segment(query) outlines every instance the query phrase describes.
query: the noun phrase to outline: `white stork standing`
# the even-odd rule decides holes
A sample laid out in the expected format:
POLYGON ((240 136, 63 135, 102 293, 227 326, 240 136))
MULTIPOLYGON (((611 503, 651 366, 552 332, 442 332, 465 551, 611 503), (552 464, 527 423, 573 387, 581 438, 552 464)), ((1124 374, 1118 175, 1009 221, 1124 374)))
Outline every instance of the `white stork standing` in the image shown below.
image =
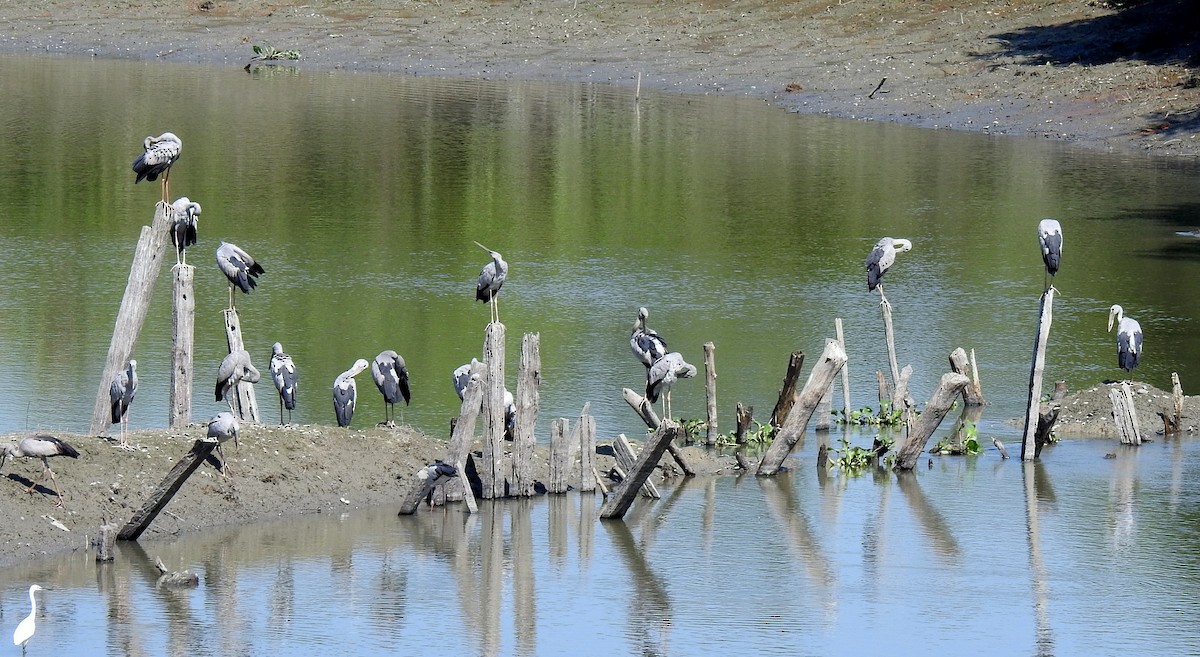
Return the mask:
POLYGON ((232 412, 222 411, 212 418, 208 424, 206 437, 211 440, 215 440, 217 444, 216 449, 220 455, 221 463, 221 468, 220 472, 222 476, 227 476, 228 471, 226 458, 223 453, 222 444, 232 438, 236 448, 240 426, 236 417, 232 412))
POLYGON ((493 261, 483 267, 478 278, 476 297, 478 301, 488 302, 491 307, 491 322, 498 324, 499 320, 497 296, 506 279, 508 271, 508 265, 499 252, 493 251, 479 243, 475 241, 475 244, 489 253, 493 261))
POLYGON ((37 485, 48 473, 55 488, 55 493, 58 498, 57 506, 65 508, 64 502, 53 472, 48 464, 48 458, 58 456, 66 456, 70 458, 79 458, 79 452, 67 443, 54 436, 43 434, 39 434, 21 439, 18 444, 7 444, 0 448, 0 468, 9 457, 37 458, 42 461, 43 469, 36 480, 25 490, 30 496, 37 485))
POLYGON ((174 133, 166 132, 157 137, 149 136, 143 140, 144 152, 135 159, 132 164, 132 170, 137 174, 135 184, 144 179, 153 182, 161 175, 161 199, 164 205, 169 205, 169 190, 168 181, 170 168, 180 156, 182 145, 181 141, 174 133))
POLYGON ((283 349, 282 345, 276 341, 272 348, 272 354, 269 364, 269 369, 280 399, 280 424, 283 425, 283 409, 288 409, 288 421, 291 422, 291 412, 296 406, 296 394, 298 378, 297 371, 292 358, 283 349))
POLYGON ((355 408, 357 394, 355 376, 368 368, 370 364, 364 359, 358 359, 351 368, 337 376, 333 385, 333 404, 339 427, 347 427, 351 423, 355 408))
POLYGON ((912 247, 911 241, 904 239, 885 237, 877 242, 867 257, 865 263, 867 278, 868 291, 872 291, 878 288, 880 293, 882 305, 886 305, 887 301, 882 288, 882 277, 894 264, 897 253, 909 251, 912 247))
POLYGON ((407 406, 410 400, 409 374, 403 357, 393 350, 385 350, 377 355, 370 366, 373 380, 385 400, 385 421, 382 425, 393 429, 396 425, 393 418, 388 416, 388 409, 392 407, 402 399, 407 406))
POLYGON ((1138 366, 1143 349, 1143 335, 1139 323, 1133 319, 1124 315, 1122 306, 1114 304, 1110 309, 1108 324, 1108 331, 1112 330, 1115 322, 1117 326, 1117 344, 1118 364, 1125 372, 1130 372, 1138 366))
MULTIPOLYGON (((1060 265, 1063 246, 1063 236, 1060 223, 1054 219, 1044 219, 1039 222, 1038 229, 1038 237, 1046 272, 1051 278, 1055 277, 1060 265)), ((1047 290, 1049 285, 1044 285, 1047 290)))

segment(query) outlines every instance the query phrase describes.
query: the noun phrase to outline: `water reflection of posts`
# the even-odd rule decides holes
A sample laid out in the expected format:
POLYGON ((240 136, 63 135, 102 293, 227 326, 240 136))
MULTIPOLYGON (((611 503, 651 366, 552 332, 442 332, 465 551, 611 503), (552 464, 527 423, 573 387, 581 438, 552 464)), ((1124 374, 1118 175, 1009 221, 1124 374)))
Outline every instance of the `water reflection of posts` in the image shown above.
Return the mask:
POLYGON ((172 368, 171 372, 168 427, 185 426, 191 422, 191 409, 193 374, 194 313, 195 305, 193 283, 195 267, 189 265, 179 265, 174 270, 172 332, 172 368))
POLYGON ((109 387, 113 378, 129 359, 144 323, 154 286, 167 249, 170 219, 170 207, 164 203, 157 203, 151 226, 143 226, 135 251, 125 291, 117 316, 104 369, 102 373, 91 422, 90 435, 101 435, 111 426, 111 410, 109 400, 109 387))
POLYGON ((665 452, 669 443, 683 434, 678 424, 667 418, 647 441, 633 469, 609 496, 601 511, 601 518, 620 518, 626 513, 636 497, 641 486, 649 477, 665 452))
POLYGON ((1041 462, 1025 462, 1023 472, 1027 518, 1027 532, 1029 543, 1030 565, 1034 608, 1036 656, 1051 656, 1055 654, 1051 625, 1049 621, 1049 588, 1040 547, 1039 508, 1039 499, 1048 495, 1048 499, 1053 499, 1053 492, 1048 487, 1048 482, 1041 462))
POLYGON ((644 655, 663 655, 672 653, 665 644, 664 634, 672 626, 673 612, 669 595, 662 579, 650 568, 643 550, 636 544, 627 523, 603 523, 608 532, 616 553, 622 558, 628 572, 631 592, 630 607, 626 623, 630 634, 639 638, 642 643, 631 652, 644 655))
POLYGON ((480 595, 475 599, 479 607, 477 617, 480 637, 482 644, 480 650, 481 655, 497 655, 500 651, 500 615, 502 607, 503 576, 505 571, 504 554, 504 535, 503 522, 504 504, 496 503, 487 506, 481 515, 483 524, 481 529, 480 550, 481 578, 480 595))
POLYGON ((530 496, 534 494, 534 462, 536 443, 534 429, 538 415, 540 375, 541 371, 539 333, 527 333, 523 336, 515 401, 516 410, 512 464, 513 494, 520 496, 530 496))
POLYGON ((835 377, 848 358, 837 340, 827 340, 824 350, 818 362, 813 368, 802 392, 796 397, 794 405, 787 414, 777 434, 761 460, 757 472, 761 476, 769 476, 777 473, 797 443, 801 441, 808 423, 822 396, 828 394, 835 377))
POLYGON ((804 564, 807 574, 814 583, 823 588, 829 588, 834 580, 833 572, 821 546, 817 541, 808 516, 805 510, 801 508, 795 496, 795 484, 790 473, 784 473, 775 477, 757 479, 774 519, 784 530, 796 559, 804 564))
POLYGON ((505 503, 510 519, 512 567, 512 590, 514 617, 514 630, 516 634, 517 655, 534 655, 537 651, 537 616, 536 593, 533 559, 534 550, 532 538, 531 515, 532 500, 525 498, 505 503))
POLYGON ((968 377, 951 372, 943 375, 940 384, 926 404, 924 409, 915 423, 909 426, 906 440, 897 453, 894 471, 911 470, 915 465, 929 438, 941 423, 949 409, 968 382, 968 377))
POLYGON ((1053 300, 1056 289, 1051 285, 1041 296, 1039 325, 1034 347, 1034 357, 1031 366, 1029 393, 1021 453, 1022 460, 1031 460, 1036 458, 1035 438, 1039 404, 1041 396, 1043 372, 1045 366, 1046 348, 1052 323, 1053 307, 1053 300))
POLYGON ((932 506, 924 495, 914 473, 910 471, 896 472, 897 484, 925 533, 931 540, 936 552, 943 558, 957 558, 961 552, 951 533, 950 529, 938 510, 932 506))

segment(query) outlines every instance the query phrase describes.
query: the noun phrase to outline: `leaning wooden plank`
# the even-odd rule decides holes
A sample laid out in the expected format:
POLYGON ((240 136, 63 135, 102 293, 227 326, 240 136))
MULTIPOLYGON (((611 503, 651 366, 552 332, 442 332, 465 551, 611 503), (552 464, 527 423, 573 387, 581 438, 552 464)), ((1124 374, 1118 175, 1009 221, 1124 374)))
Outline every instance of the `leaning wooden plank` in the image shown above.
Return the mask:
POLYGON ((196 440, 189 452, 178 461, 140 509, 120 531, 117 540, 137 540, 178 491, 187 479, 208 457, 219 443, 216 441, 196 440))
POLYGON ((835 378, 847 359, 845 352, 836 340, 827 340, 825 348, 817 364, 813 367, 807 382, 792 408, 782 423, 774 439, 761 460, 757 471, 757 475, 768 476, 777 474, 794 447, 801 440, 813 413, 824 395, 828 394, 835 378))
POLYGON ((802 352, 791 352, 783 384, 770 418, 769 424, 776 429, 779 429, 795 402, 798 381, 805 357, 802 352))
POLYGON ((151 226, 143 226, 134 254, 125 291, 117 315, 104 369, 101 375, 90 428, 91 435, 101 435, 111 426, 111 409, 109 399, 109 389, 111 381, 118 371, 124 368, 132 353, 143 325, 168 242, 170 218, 169 206, 161 202, 156 205, 151 226))
MULTIPOLYGON (((660 421, 648 400, 630 389, 626 388, 622 390, 624 399, 639 415, 651 430, 656 430, 660 425, 660 421)), ((695 476, 695 471, 688 461, 680 448, 673 444, 668 444, 667 450, 686 476, 695 476)))
POLYGON ((893 470, 911 470, 915 465, 929 438, 940 424, 962 390, 970 381, 965 375, 950 372, 944 374, 939 385, 927 403, 916 422, 909 426, 906 440, 897 452, 896 463, 893 470))
POLYGON ((438 460, 435 464, 422 467, 415 474, 409 489, 402 502, 398 515, 411 515, 418 509, 421 501, 430 497, 436 486, 457 479, 458 473, 455 467, 438 460))
MULTIPOLYGON (((617 463, 622 472, 632 472, 637 459, 637 453, 624 434, 620 434, 613 442, 612 446, 617 463)), ((648 480, 643 485, 641 491, 643 496, 651 498, 660 498, 661 495, 656 486, 652 481, 648 480)))
POLYGON ((668 418, 658 428, 648 441, 639 456, 632 471, 628 475, 611 493, 602 508, 600 516, 604 519, 623 517, 637 496, 642 484, 646 482, 671 442, 682 435, 680 426, 668 418))

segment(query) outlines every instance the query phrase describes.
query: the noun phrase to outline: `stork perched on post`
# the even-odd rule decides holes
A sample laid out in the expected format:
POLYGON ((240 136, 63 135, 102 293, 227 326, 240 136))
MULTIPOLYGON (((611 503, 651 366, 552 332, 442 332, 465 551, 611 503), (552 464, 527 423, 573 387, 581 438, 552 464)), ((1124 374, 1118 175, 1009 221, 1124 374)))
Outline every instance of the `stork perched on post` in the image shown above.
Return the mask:
POLYGON ((196 244, 197 238, 198 218, 202 210, 200 204, 185 196, 177 199, 171 204, 172 215, 171 234, 171 240, 177 251, 177 267, 186 264, 186 248, 196 244))
POLYGON ((668 353, 667 343, 661 335, 646 326, 646 321, 648 317, 648 311, 645 307, 641 307, 638 312, 638 316, 631 332, 630 343, 631 349, 636 358, 648 369, 657 361, 668 353))
POLYGON ((70 458, 79 458, 79 452, 67 443, 54 436, 42 434, 22 438, 17 444, 7 444, 0 447, 0 468, 9 457, 37 458, 42 461, 43 469, 38 478, 31 483, 26 492, 31 495, 35 487, 48 473, 55 488, 55 493, 58 498, 57 506, 65 508, 65 504, 57 483, 55 476, 48 463, 48 458, 58 456, 66 456, 70 458))
MULTIPOLYGON (((1039 222, 1038 229, 1038 237, 1046 273, 1053 279, 1059 269, 1063 247, 1063 236, 1060 223, 1053 219, 1044 219, 1039 222)), ((1048 290, 1051 285, 1047 285, 1044 277, 1044 288, 1048 290)))
POLYGON ((910 240, 888 237, 884 237, 877 242, 867 257, 865 263, 867 278, 868 291, 873 291, 878 287, 881 299, 881 305, 888 304, 882 288, 882 276, 893 266, 897 254, 903 252, 911 250, 912 244, 910 240))
POLYGON ((499 252, 493 251, 479 243, 475 241, 475 244, 489 253, 493 261, 483 267, 478 278, 476 297, 478 301, 489 302, 491 309, 491 323, 499 323, 497 296, 506 279, 508 271, 508 265, 499 252))
POLYGON ((161 200, 164 205, 169 205, 169 190, 168 181, 170 168, 180 156, 182 145, 181 141, 174 133, 166 132, 156 137, 148 136, 143 141, 144 152, 135 159, 132 164, 132 169, 136 174, 135 184, 144 179, 153 182, 161 175, 161 200))

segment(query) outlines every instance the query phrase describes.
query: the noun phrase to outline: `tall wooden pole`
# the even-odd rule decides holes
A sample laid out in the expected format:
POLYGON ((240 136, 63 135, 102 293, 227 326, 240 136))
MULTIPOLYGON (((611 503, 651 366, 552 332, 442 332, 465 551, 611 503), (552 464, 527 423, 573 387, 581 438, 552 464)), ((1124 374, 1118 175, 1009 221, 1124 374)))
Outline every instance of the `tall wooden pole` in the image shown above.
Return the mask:
MULTIPOLYGON (((848 360, 843 366, 841 370, 841 380, 843 396, 843 411, 848 417, 851 407, 851 397, 849 383, 848 360)), ((836 339, 845 352, 846 346, 844 336, 842 318, 835 318, 836 339)))
MULTIPOLYGON (((881 308, 884 324, 886 344, 888 353, 891 376, 891 381, 894 386, 898 386, 900 374, 897 359, 890 303, 883 296, 881 287, 881 308)), ((903 402, 903 399, 898 399, 894 397, 892 401, 894 407, 903 402)))
POLYGON ((512 464, 513 494, 519 496, 530 496, 534 494, 534 470, 533 466, 536 444, 534 429, 538 415, 540 377, 541 373, 539 333, 526 333, 523 337, 515 399, 516 413, 512 464))
POLYGON ((704 360, 706 376, 707 424, 706 445, 710 447, 716 445, 718 433, 718 426, 716 396, 716 382, 717 374, 715 368, 715 344, 710 341, 703 344, 704 354, 704 360))
POLYGON ((194 371, 193 366, 194 314, 195 305, 193 285, 194 267, 190 265, 180 265, 174 268, 173 305, 172 327, 173 333, 171 382, 168 423, 170 427, 185 426, 191 422, 191 407, 194 371))
MULTIPOLYGON (((233 408, 240 420, 261 423, 260 416, 253 384, 247 381, 239 381, 235 388, 231 391, 233 408)), ((223 310, 229 354, 239 350, 245 350, 240 327, 240 319, 236 308, 223 310)))
POLYGON ((1053 306, 1053 299, 1056 289, 1052 286, 1047 288, 1041 297, 1039 327, 1034 346, 1034 351, 1031 369, 1028 400, 1021 454, 1022 461, 1033 460, 1037 454, 1036 437, 1044 367, 1045 367, 1046 349, 1052 322, 1053 306))
POLYGON ((169 206, 161 202, 156 205, 151 226, 143 226, 134 254, 125 291, 117 316, 104 369, 101 375, 90 428, 91 435, 101 435, 111 426, 111 410, 109 400, 109 387, 114 376, 123 368, 130 357, 143 325, 153 291, 167 247, 170 224, 169 206))
POLYGON ((482 486, 481 495, 484 499, 505 497, 505 474, 502 469, 504 446, 505 412, 504 396, 505 326, 497 321, 487 324, 484 349, 485 369, 483 411, 485 422, 482 456, 482 467, 479 471, 482 486))

